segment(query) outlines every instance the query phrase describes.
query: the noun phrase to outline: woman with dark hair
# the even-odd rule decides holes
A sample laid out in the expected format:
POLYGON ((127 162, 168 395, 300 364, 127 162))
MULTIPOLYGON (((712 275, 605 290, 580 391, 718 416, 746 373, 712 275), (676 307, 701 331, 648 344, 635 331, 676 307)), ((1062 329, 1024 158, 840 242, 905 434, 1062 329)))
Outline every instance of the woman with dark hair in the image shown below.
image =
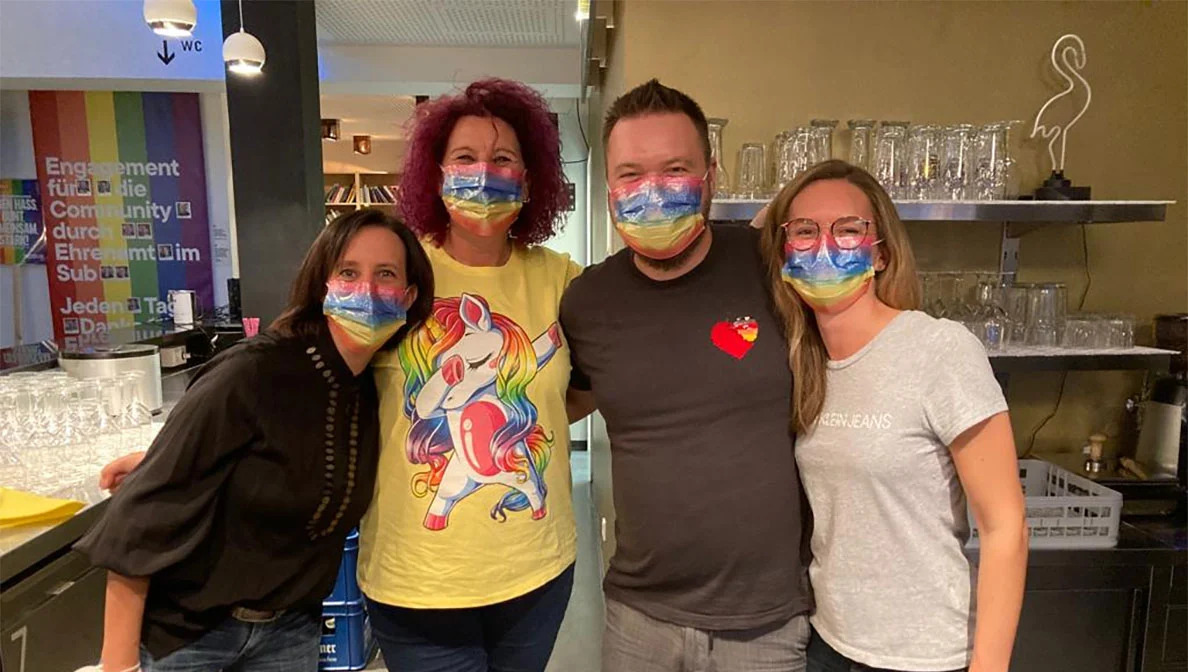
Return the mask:
POLYGON ((76 546, 97 565, 109 569, 101 669, 105 671, 202 672, 221 669, 245 672, 272 670, 314 671, 318 668, 321 602, 334 586, 346 534, 357 524, 371 498, 379 450, 378 399, 368 364, 378 350, 391 349, 428 317, 434 290, 430 264, 415 236, 397 220, 377 210, 362 210, 336 218, 315 239, 294 281, 288 307, 264 334, 231 347, 199 371, 140 464, 121 485, 112 481, 108 466, 102 486, 119 486, 103 518, 76 546))
POLYGON ((557 323, 561 295, 581 268, 566 256, 538 246, 553 235, 565 201, 558 132, 542 96, 520 83, 491 79, 472 83, 463 92, 419 105, 400 186, 400 206, 408 224, 423 236, 437 282, 433 310, 424 327, 410 333, 395 352, 376 358, 381 430, 380 486, 361 526, 359 583, 367 598, 371 623, 389 669, 404 672, 542 671, 548 660, 570 596, 577 535, 571 503, 568 425, 590 411, 583 398, 568 394, 570 355, 557 323))

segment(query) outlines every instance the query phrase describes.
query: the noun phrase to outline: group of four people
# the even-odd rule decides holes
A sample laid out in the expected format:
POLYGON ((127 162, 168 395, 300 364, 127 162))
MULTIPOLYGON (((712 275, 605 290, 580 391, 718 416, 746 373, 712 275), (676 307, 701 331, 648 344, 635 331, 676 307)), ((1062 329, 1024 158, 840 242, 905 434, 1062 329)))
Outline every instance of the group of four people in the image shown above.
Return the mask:
POLYGON ((606 576, 602 668, 607 672, 872 670, 1005 672, 1021 605, 1027 554, 1023 503, 1006 406, 980 343, 959 325, 919 314, 914 262, 904 228, 886 194, 866 172, 837 161, 817 165, 783 188, 754 229, 707 224, 716 175, 704 113, 689 96, 652 80, 612 103, 603 133, 611 218, 628 248, 587 270, 539 245, 553 235, 565 203, 560 144, 545 101, 528 87, 504 80, 484 80, 418 107, 402 178, 400 208, 406 225, 371 209, 344 215, 321 232, 298 274, 288 308, 266 333, 224 352, 201 370, 146 456, 130 456, 104 470, 104 486, 119 487, 104 518, 78 546, 109 571, 102 669, 171 672, 317 669, 320 603, 334 582, 345 537, 357 523, 360 531, 359 583, 388 669, 401 672, 543 672, 572 591, 576 539, 570 480, 568 425, 598 408, 605 418, 613 454, 616 550, 606 576), (966 494, 980 529, 980 574, 966 556, 966 494))

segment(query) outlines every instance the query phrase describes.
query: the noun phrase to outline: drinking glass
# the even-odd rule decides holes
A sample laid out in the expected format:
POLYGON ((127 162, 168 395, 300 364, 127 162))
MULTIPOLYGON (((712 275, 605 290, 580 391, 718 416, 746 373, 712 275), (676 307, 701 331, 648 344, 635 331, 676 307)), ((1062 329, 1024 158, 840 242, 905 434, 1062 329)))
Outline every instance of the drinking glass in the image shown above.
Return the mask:
POLYGON ((1011 122, 997 122, 980 127, 977 133, 975 148, 976 165, 974 179, 975 198, 979 200, 1001 200, 1005 198, 1011 162, 1008 151, 1008 133, 1011 122))
POLYGON ((1028 325, 1026 341, 1028 345, 1045 347, 1056 346, 1060 341, 1062 324, 1064 319, 1067 291, 1063 284, 1056 283, 1034 284, 1029 291, 1029 297, 1027 321, 1028 325))
POLYGON ((765 195, 766 147, 761 143, 744 143, 738 154, 738 177, 736 197, 750 199, 761 198, 765 195))
POLYGON ((875 177, 893 199, 903 199, 906 177, 907 149, 906 145, 908 122, 885 121, 880 124, 876 138, 875 157, 875 177))
POLYGON ((1135 347, 1135 319, 1133 315, 1121 314, 1103 315, 1103 324, 1105 333, 1106 347, 1113 349, 1129 349, 1135 347))
POLYGON ((909 168, 908 192, 907 197, 919 200, 931 199, 935 192, 940 160, 940 137, 938 127, 930 125, 910 127, 908 140, 909 168))
POLYGON ((1061 347, 1075 349, 1090 349, 1103 347, 1101 338, 1100 321, 1096 315, 1080 313, 1068 315, 1066 319, 1064 332, 1061 341, 1061 347))
POLYGON ((938 198, 946 200, 966 200, 970 197, 971 174, 973 168, 974 126, 967 124, 960 124, 944 128, 938 198))
POLYGON ((715 191, 714 198, 729 198, 731 193, 729 176, 725 166, 722 147, 723 139, 723 129, 728 123, 728 119, 722 118, 709 118, 707 122, 711 153, 711 157, 717 164, 715 191))
POLYGON ((780 155, 777 159, 777 176, 781 184, 785 184, 789 182, 809 167, 811 136, 811 130, 807 127, 798 127, 798 128, 787 131, 787 138, 782 146, 780 155))
POLYGON ((774 190, 779 191, 790 179, 782 179, 781 169, 781 158, 784 153, 784 145, 789 141, 789 133, 786 131, 779 131, 771 144, 771 157, 769 178, 774 190))
POLYGON ((837 125, 837 120, 813 119, 810 123, 809 165, 814 165, 818 163, 832 159, 832 143, 834 130, 837 125))
POLYGON ((851 141, 849 151, 849 163, 868 171, 872 170, 872 162, 875 122, 871 120, 852 120, 847 123, 851 133, 851 141))

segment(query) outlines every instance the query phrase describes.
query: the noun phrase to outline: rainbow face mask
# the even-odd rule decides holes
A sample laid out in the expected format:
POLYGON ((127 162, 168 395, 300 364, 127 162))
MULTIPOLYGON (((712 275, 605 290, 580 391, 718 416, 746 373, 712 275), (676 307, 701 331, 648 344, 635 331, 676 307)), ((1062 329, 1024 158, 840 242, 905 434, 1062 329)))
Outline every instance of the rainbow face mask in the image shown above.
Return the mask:
POLYGON ((453 222, 478 236, 504 235, 523 207, 523 170, 500 167, 483 162, 465 165, 457 164, 442 167, 443 177, 441 196, 453 222))
POLYGON ((705 220, 702 211, 702 191, 704 179, 700 177, 648 176, 631 183, 620 186, 610 192, 611 208, 616 227, 626 244, 642 256, 657 260, 669 259, 683 252, 704 230, 705 220))
POLYGON ((379 348, 406 323, 406 298, 409 291, 405 288, 383 287, 367 282, 350 282, 342 280, 332 280, 327 283, 327 292, 323 306, 323 313, 344 331, 355 344, 364 349, 379 348))
POLYGON ((865 293, 875 275, 873 248, 875 241, 866 238, 855 249, 840 249, 829 234, 822 234, 815 246, 807 250, 796 250, 789 244, 785 244, 785 262, 782 271, 783 280, 789 283, 799 296, 815 310, 827 313, 837 313, 846 309, 865 293))

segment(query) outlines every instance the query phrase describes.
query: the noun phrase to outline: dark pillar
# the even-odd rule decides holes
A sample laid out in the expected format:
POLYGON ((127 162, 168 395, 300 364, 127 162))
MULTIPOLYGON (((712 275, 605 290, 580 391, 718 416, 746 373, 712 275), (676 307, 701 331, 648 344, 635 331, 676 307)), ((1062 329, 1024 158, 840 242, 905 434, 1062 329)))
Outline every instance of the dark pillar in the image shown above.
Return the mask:
MULTIPOLYGON (((246 30, 258 38, 267 52, 263 72, 251 78, 226 72, 226 84, 242 304, 244 316, 260 317, 262 329, 281 312, 286 302, 289 286, 308 248, 322 227, 324 214, 318 69, 315 9, 313 0, 244 0, 243 9, 246 30)), ((239 30, 239 4, 234 0, 221 1, 224 37, 239 30)))

